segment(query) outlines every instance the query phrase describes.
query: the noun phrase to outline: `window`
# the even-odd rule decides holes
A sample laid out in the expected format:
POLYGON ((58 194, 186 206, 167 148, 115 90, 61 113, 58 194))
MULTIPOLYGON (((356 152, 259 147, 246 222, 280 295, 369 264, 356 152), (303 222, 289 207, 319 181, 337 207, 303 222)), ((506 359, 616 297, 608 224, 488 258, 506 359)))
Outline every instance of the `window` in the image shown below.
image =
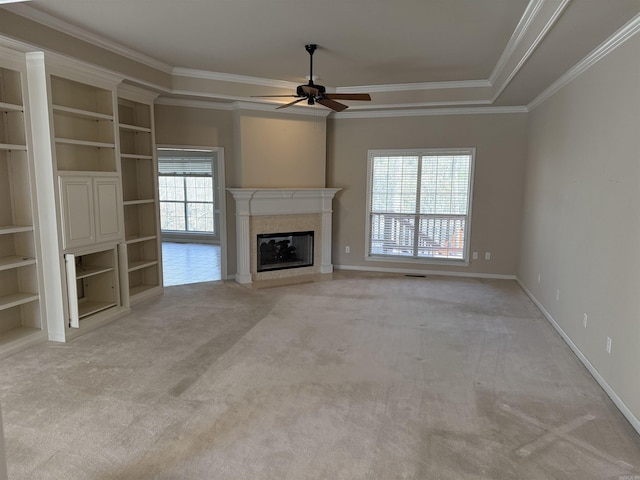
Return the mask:
POLYGON ((166 232, 181 232, 216 234, 214 191, 214 161, 210 152, 175 151, 173 152, 162 152, 158 161, 159 165, 159 187, 161 222, 161 231, 166 232))
POLYGON ((391 257, 400 257, 408 261, 425 260, 439 260, 451 262, 466 262, 467 258, 471 204, 471 190, 474 160, 474 149, 454 150, 425 150, 369 151, 368 223, 368 260, 387 260, 391 257))

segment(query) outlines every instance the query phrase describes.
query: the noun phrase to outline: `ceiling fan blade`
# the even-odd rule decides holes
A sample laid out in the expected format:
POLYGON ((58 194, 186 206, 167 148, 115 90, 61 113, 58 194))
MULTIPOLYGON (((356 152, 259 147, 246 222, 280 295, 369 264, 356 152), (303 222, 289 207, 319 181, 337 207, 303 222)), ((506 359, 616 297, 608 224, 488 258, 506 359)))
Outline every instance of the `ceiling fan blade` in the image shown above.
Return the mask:
POLYGON ((320 91, 319 89, 314 86, 308 85, 301 85, 300 87, 304 93, 309 94, 315 96, 319 95, 320 91))
POLYGON ((335 101, 328 98, 320 98, 315 101, 337 112, 343 111, 344 110, 348 108, 348 106, 335 101))
POLYGON ((361 94, 357 93, 325 93, 324 97, 331 99, 354 100, 366 101, 370 101, 371 99, 370 95, 365 93, 361 94))
POLYGON ((300 98, 298 99, 293 101, 287 104, 282 105, 276 108, 277 109, 283 109, 289 107, 298 103, 306 99, 304 98, 300 98))

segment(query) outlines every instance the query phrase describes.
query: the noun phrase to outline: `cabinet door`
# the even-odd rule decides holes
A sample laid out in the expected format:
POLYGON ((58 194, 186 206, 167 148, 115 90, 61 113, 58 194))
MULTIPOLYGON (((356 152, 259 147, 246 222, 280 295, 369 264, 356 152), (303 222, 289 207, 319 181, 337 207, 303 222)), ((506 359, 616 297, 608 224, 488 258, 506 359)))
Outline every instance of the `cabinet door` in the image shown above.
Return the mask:
POLYGON ((60 187, 62 218, 63 242, 63 248, 68 249, 88 245, 95 243, 94 202, 92 179, 89 177, 75 177, 60 176, 60 187))
POLYGON ((67 289, 69 312, 69 326, 73 328, 79 328, 78 294, 76 275, 76 268, 75 255, 71 254, 64 254, 67 283, 67 289))
POLYGON ((121 210, 119 206, 119 183, 117 178, 94 178, 94 188, 96 223, 96 242, 99 243, 111 241, 118 241, 122 240, 121 223, 121 210))

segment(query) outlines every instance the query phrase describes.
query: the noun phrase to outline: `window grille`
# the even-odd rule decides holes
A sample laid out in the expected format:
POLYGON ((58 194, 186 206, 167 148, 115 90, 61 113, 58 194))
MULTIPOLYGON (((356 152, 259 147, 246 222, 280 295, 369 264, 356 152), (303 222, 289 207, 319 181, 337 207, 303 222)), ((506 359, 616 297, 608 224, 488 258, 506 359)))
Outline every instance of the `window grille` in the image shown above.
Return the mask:
POLYGON ((215 234, 216 227, 215 216, 216 209, 215 200, 215 171, 214 160, 211 155, 200 152, 166 152, 160 151, 158 157, 161 228, 162 232, 182 232, 215 234))
POLYGON ((474 149, 457 150, 421 150, 371 151, 369 156, 368 223, 368 258, 373 259, 380 257, 400 257, 412 259, 435 259, 449 261, 467 261, 474 154, 474 149))

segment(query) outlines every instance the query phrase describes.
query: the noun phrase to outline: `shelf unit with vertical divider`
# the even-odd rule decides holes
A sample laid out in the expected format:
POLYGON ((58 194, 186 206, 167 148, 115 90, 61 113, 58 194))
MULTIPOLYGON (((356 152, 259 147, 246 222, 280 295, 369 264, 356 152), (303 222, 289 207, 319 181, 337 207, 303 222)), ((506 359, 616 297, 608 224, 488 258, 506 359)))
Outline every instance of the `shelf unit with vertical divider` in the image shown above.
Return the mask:
POLYGON ((66 313, 65 338, 71 338, 79 332, 104 324, 129 312, 128 305, 123 304, 121 296, 118 251, 118 244, 124 240, 124 223, 122 201, 121 176, 118 159, 118 139, 116 89, 120 79, 109 77, 97 72, 62 69, 60 64, 52 63, 48 76, 53 123, 52 127, 55 149, 54 153, 59 205, 59 217, 68 304, 66 313))
POLYGON ((66 57, 42 52, 28 52, 26 56, 28 93, 31 101, 31 127, 35 152, 35 179, 38 190, 37 200, 43 241, 42 245, 44 270, 45 303, 48 321, 48 340, 64 342, 125 315, 131 310, 121 302, 118 244, 124 241, 124 225, 120 169, 119 169, 116 89, 122 78, 66 57), (107 270, 85 275, 84 269, 92 268, 102 262, 107 270))
POLYGON ((118 107, 120 150, 120 165, 122 176, 124 215, 125 241, 121 247, 120 258, 126 258, 120 273, 128 277, 121 282, 128 286, 129 302, 135 303, 149 297, 160 294, 163 292, 158 190, 157 165, 154 130, 153 105, 156 94, 128 85, 120 85, 118 89, 118 107))
POLYGON ((24 56, 2 49, 0 53, 0 142, 0 356, 7 355, 32 344, 46 339, 46 327, 40 305, 41 275, 39 268, 39 246, 36 227, 35 193, 33 186, 33 160, 30 154, 27 126, 27 110, 25 90, 25 77, 26 67, 24 56))

